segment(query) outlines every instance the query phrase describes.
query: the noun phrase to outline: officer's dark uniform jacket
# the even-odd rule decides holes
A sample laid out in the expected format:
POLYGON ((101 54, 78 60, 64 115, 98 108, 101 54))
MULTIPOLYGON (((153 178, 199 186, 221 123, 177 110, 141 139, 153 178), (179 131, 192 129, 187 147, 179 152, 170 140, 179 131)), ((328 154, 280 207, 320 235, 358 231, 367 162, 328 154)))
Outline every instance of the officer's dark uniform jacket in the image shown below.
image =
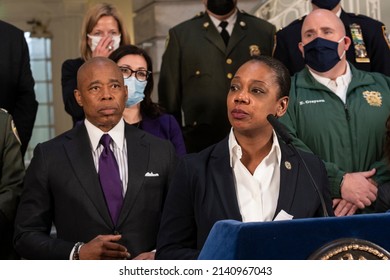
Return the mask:
MULTIPOLYGON (((194 150, 199 150, 224 138, 229 131, 230 127, 227 116, 226 99, 232 77, 240 66, 250 58, 252 54, 272 55, 274 37, 276 30, 275 26, 254 16, 238 11, 236 21, 228 44, 226 47, 222 38, 207 13, 203 13, 174 27, 169 30, 169 37, 166 50, 163 56, 158 89, 159 101, 163 107, 177 118, 180 123, 184 123, 189 128, 183 131, 187 146, 189 142, 201 143, 194 150), (183 122, 181 118, 181 109, 184 117, 183 122)), ((189 152, 194 151, 191 147, 187 147, 189 152)))
MULTIPOLYGON (((387 37, 385 27, 383 23, 363 15, 347 13, 342 10, 340 18, 344 24, 346 30, 346 34, 352 41, 347 53, 347 59, 358 69, 371 72, 380 72, 390 77, 390 48, 389 41, 387 37), (360 59, 360 61, 365 60, 365 62, 357 62, 355 51, 355 46, 351 31, 351 24, 357 24, 358 28, 354 29, 361 31, 367 55, 367 59, 360 59)), ((305 64, 301 53, 297 45, 301 40, 301 29, 305 17, 294 21, 286 27, 280 30, 276 34, 275 47, 273 56, 283 62, 289 70, 291 75, 303 69, 305 64)))
POLYGON ((13 235, 13 226, 17 208, 22 191, 22 188, 25 171, 24 164, 21 152, 21 144, 14 124, 11 116, 7 112, 0 108, 0 259, 12 259, 17 258, 16 254, 13 249, 12 239, 13 235))

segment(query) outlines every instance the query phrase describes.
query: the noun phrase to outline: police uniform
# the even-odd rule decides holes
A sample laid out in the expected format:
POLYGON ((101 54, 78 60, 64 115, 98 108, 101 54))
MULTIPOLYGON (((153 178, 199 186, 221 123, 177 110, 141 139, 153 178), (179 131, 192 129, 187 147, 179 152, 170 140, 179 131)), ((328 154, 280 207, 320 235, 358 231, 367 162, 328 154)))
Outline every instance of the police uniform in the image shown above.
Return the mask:
MULTIPOLYGON (((340 18, 344 25, 346 30, 346 34, 351 40, 351 45, 347 52, 347 60, 353 64, 358 69, 371 72, 380 72, 390 77, 390 46, 384 24, 367 16, 347 13, 342 10, 340 18)), ((294 21, 286 27, 280 30, 276 34, 275 47, 273 56, 285 64, 289 70, 291 75, 303 69, 305 64, 301 53, 297 45, 301 40, 301 30, 303 23, 304 17, 294 21)))
POLYGON ((1 90, 0 97, 0 107, 5 109, 11 114, 16 125, 22 142, 22 152, 25 153, 27 149, 29 141, 31 137, 38 108, 38 103, 36 99, 34 88, 34 81, 30 67, 29 52, 28 46, 23 31, 7 23, 0 20, 0 34, 2 34, 3 39, 0 45, 0 86, 1 90))
POLYGON ((183 132, 188 152, 196 152, 222 139, 228 134, 230 127, 227 116, 226 103, 227 94, 229 90, 231 80, 237 69, 254 54, 272 55, 275 27, 270 23, 244 12, 237 11, 237 18, 227 46, 207 13, 203 13, 170 29, 167 47, 163 56, 158 89, 159 102, 166 110, 177 118, 179 123, 185 125, 183 132), (182 118, 181 109, 184 113, 182 118))
POLYGON ((14 252, 12 243, 13 231, 13 226, 17 205, 22 189, 23 180, 25 172, 24 165, 21 153, 21 147, 14 124, 10 115, 2 109, 0 109, 0 193, 0 259, 11 259, 16 257, 14 252))

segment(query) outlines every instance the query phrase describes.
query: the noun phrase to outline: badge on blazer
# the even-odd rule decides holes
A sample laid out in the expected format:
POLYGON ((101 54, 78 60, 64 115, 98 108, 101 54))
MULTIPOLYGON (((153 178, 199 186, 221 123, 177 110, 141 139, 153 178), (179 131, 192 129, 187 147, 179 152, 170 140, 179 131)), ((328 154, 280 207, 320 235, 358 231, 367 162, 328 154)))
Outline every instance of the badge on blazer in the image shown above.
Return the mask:
POLYGON ((364 98, 365 98, 367 102, 370 106, 381 107, 382 105, 382 97, 380 92, 374 91, 365 91, 362 93, 364 98))
POLYGON ((204 22, 203 25, 203 26, 206 30, 209 26, 211 24, 208 22, 204 22))
POLYGON ((285 161, 285 163, 284 163, 286 168, 289 170, 291 170, 292 167, 290 162, 289 161, 285 161))
POLYGON ((360 25, 354 23, 350 25, 350 29, 354 46, 355 55, 355 59, 357 63, 368 63, 370 62, 364 41, 362 31, 360 25))
POLYGON ((389 48, 390 50, 390 39, 388 35, 387 36, 386 27, 384 26, 382 26, 382 31, 385 41, 386 41, 389 48))
POLYGON ((249 48, 250 56, 257 56, 261 55, 261 53, 260 49, 258 45, 250 45, 249 48))

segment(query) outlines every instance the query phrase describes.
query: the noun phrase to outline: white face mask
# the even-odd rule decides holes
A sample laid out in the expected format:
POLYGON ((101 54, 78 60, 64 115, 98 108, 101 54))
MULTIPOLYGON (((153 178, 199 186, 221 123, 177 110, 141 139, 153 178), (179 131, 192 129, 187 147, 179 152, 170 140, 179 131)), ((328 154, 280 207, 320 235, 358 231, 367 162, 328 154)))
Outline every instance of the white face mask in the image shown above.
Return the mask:
MULTIPOLYGON (((101 36, 95 36, 87 34, 88 38, 92 39, 91 40, 91 44, 90 47, 92 52, 95 50, 98 44, 102 38, 101 36)), ((113 44, 113 50, 115 50, 119 47, 121 40, 121 35, 114 35, 112 36, 113 44)))

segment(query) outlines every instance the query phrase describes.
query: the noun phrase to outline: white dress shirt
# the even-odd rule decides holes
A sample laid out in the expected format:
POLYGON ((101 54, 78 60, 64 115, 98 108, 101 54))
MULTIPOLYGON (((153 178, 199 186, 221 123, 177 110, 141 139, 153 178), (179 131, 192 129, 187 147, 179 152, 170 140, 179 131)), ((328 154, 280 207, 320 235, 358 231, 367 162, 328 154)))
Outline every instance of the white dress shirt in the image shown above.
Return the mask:
MULTIPOLYGON (((123 118, 116 126, 111 129, 108 133, 113 140, 110 145, 115 157, 118 164, 120 176, 122 182, 123 194, 122 192, 124 198, 127 190, 128 176, 127 148, 124 132, 124 128, 125 124, 123 118)), ((91 150, 97 173, 99 169, 99 158, 103 150, 103 146, 99 144, 99 142, 104 132, 92 124, 85 118, 85 124, 89 137, 91 145, 91 150)))
POLYGON ((309 69, 310 74, 311 73, 315 80, 322 84, 328 88, 333 92, 342 100, 345 105, 346 101, 346 98, 348 87, 352 79, 352 75, 349 64, 347 63, 346 71, 344 75, 339 76, 336 80, 331 80, 331 79, 320 76, 313 72, 309 69))
MULTIPOLYGON (((226 30, 231 36, 237 17, 237 8, 236 11, 228 18, 223 21, 229 22, 226 28, 226 30)), ((221 22, 222 21, 215 18, 211 15, 209 13, 209 16, 211 20, 217 29, 219 33, 222 31, 222 27, 219 26, 219 25, 221 22)))
POLYGON ((273 134, 273 143, 269 153, 256 168, 253 176, 240 160, 242 156, 242 149, 236 140, 232 129, 229 135, 229 142, 230 164, 233 170, 235 180, 235 184, 238 203, 243 222, 268 221, 272 221, 276 210, 280 187, 280 172, 281 152, 278 140, 274 131, 273 134))

